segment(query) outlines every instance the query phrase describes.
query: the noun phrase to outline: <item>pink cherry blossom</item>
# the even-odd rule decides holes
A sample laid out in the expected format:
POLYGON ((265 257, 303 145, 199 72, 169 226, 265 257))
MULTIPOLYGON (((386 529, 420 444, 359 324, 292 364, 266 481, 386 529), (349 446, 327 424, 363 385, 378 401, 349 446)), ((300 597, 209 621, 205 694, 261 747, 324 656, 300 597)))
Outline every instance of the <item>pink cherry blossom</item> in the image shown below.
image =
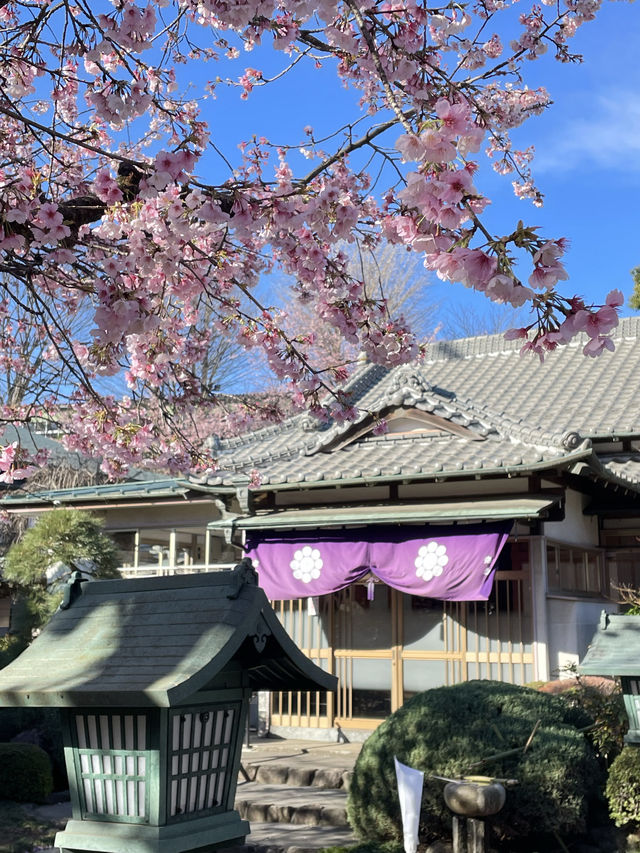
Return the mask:
POLYGON ((614 306, 606 305, 596 311, 592 311, 585 309, 580 310, 574 315, 572 327, 574 332, 583 331, 590 337, 595 339, 605 335, 618 325, 618 314, 614 306))
POLYGON ((614 346, 613 341, 608 337, 602 335, 598 335, 587 342, 583 349, 583 354, 593 357, 597 357, 606 349, 613 352, 614 346))
POLYGON ((97 175, 93 184, 96 195, 107 204, 111 205, 122 200, 123 196, 121 191, 115 179, 112 177, 107 169, 102 169, 97 175))
MULTIPOLYGON (((114 478, 139 465, 180 473, 216 466, 204 442, 208 426, 233 430, 281 416, 284 408, 269 397, 260 413, 222 412, 225 396, 209 373, 208 354, 220 336, 267 365, 287 398, 325 420, 358 416, 339 388, 351 366, 342 362, 317 368, 311 356, 325 326, 355 352, 390 366, 417 357, 423 348, 402 318, 392 316, 383 292, 375 290, 349 258, 376 252, 385 240, 413 252, 442 279, 478 290, 494 301, 533 307, 531 326, 514 331, 527 352, 541 356, 586 332, 585 355, 594 356, 609 348, 623 296, 614 290, 597 306, 561 292, 568 242, 494 210, 491 227, 484 213, 491 202, 479 165, 482 144, 497 173, 510 176, 516 196, 536 206, 544 201, 535 179, 533 146, 513 143, 509 134, 552 105, 547 90, 530 85, 527 66, 549 48, 563 61, 572 61, 571 38, 597 14, 598 0, 579 0, 522 8, 516 17, 505 0, 485 0, 473 7, 417 3, 280 0, 125 0, 100 7, 14 0, 0 8, 0 71, 6 103, 0 113, 0 250, 8 281, 0 310, 0 367, 23 378, 29 404, 3 402, 3 421, 18 423, 37 414, 62 423, 70 447, 104 458, 104 470, 114 478), (293 139, 267 140, 246 118, 255 96, 308 63, 334 70, 338 84, 354 93, 354 113, 344 124, 313 130, 314 89, 285 107, 300 120, 293 139), (275 293, 264 302, 262 283, 268 274, 291 277, 293 297, 275 293), (315 335, 290 326, 297 302, 313 311, 315 335), (231 133, 241 114, 248 136, 220 147, 219 127, 231 133), (239 45, 259 58, 239 72, 231 64, 240 56, 239 45), (121 396, 103 393, 105 376, 113 376, 121 396), (272 48, 268 71, 257 66, 272 48)), ((30 469, 20 447, 0 451, 0 476, 7 482, 30 469)))

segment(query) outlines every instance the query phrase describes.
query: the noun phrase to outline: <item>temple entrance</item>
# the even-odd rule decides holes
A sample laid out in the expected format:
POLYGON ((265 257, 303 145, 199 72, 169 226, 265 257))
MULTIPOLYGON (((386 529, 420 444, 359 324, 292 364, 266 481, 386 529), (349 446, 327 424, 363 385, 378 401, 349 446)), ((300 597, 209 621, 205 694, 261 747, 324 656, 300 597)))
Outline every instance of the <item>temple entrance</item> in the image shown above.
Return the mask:
POLYGON ((534 679, 532 604, 528 541, 508 542, 500 556, 491 597, 485 602, 446 602, 409 595, 366 578, 334 594, 312 598, 273 602, 282 622, 296 644, 318 665, 339 677, 337 694, 287 692, 273 694, 271 723, 275 726, 325 728, 338 725, 343 729, 371 730, 418 691, 477 678, 487 678, 522 684, 534 679))

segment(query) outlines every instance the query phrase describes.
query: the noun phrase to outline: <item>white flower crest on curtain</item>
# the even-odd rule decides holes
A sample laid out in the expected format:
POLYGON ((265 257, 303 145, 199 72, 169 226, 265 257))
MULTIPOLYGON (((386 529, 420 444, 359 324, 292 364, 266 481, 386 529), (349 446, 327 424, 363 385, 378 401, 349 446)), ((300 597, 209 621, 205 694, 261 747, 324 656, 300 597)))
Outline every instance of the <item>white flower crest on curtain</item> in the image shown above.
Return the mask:
POLYGON ((294 577, 304 583, 309 583, 313 580, 317 580, 320 576, 323 565, 323 561, 319 549, 307 545, 302 548, 294 552, 294 557, 290 564, 294 577))
POLYGON ((438 543, 437 541, 432 541, 420 547, 415 561, 416 571, 416 575, 426 581, 430 580, 441 575, 445 566, 449 561, 446 546, 438 543))

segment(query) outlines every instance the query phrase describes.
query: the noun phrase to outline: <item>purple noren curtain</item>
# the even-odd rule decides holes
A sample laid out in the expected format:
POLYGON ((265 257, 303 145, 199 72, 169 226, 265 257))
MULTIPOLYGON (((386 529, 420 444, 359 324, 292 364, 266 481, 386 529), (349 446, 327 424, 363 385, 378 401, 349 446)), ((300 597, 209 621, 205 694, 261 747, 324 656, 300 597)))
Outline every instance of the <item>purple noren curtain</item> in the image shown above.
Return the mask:
POLYGON ((382 527, 328 531, 289 532, 280 534, 253 532, 247 535, 246 549, 258 572, 261 585, 270 599, 289 599, 321 595, 341 590, 370 571, 387 585, 406 593, 443 600, 473 601, 488 599, 492 588, 495 563, 506 541, 512 521, 456 527, 410 526, 395 528, 382 527))

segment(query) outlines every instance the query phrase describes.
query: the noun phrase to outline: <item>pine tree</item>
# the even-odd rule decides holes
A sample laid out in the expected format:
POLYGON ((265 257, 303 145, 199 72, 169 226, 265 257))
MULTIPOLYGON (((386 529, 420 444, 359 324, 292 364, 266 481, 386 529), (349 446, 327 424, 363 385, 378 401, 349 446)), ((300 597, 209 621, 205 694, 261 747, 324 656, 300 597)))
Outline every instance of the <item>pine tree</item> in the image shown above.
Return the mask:
POLYGON ((11 547, 7 553, 3 569, 3 577, 13 588, 14 605, 12 611, 11 632, 26 645, 46 623, 60 602, 65 581, 73 571, 79 570, 85 574, 98 578, 117 577, 118 553, 113 540, 103 532, 101 521, 89 513, 73 509, 62 508, 43 514, 35 525, 27 530, 22 539, 11 547))

